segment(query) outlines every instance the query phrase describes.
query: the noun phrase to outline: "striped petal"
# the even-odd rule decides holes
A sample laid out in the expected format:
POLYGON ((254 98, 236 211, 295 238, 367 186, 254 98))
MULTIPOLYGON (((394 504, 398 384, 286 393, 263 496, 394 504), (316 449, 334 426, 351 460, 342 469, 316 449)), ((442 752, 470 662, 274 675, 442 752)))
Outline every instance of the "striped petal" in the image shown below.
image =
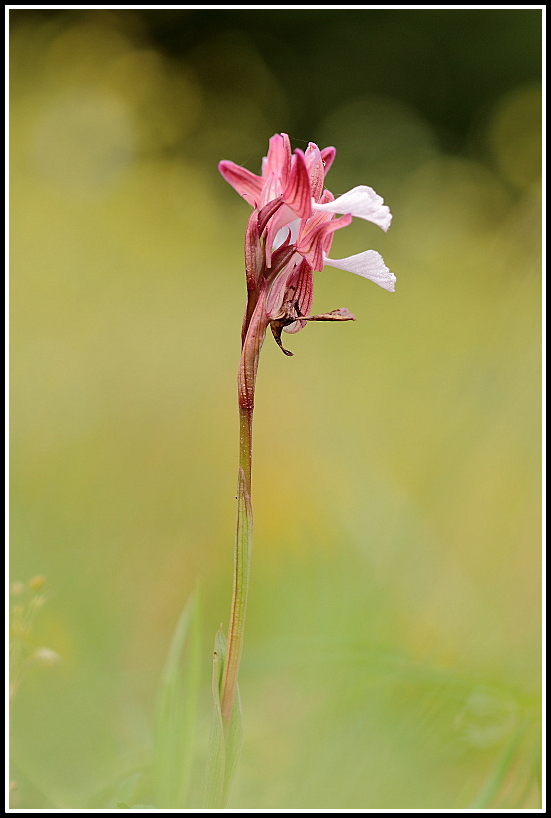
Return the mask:
POLYGON ((304 155, 298 148, 294 154, 292 166, 288 184, 283 194, 284 201, 300 219, 307 219, 311 214, 312 210, 311 205, 312 195, 309 176, 305 160, 304 155))
POLYGON ((288 181, 291 165, 291 150, 288 134, 275 134, 269 141, 269 148, 267 157, 264 158, 262 164, 262 176, 266 179, 269 175, 273 174, 281 180, 281 185, 284 189, 288 181))
MULTIPOLYGON (((311 266, 303 260, 298 270, 293 275, 288 283, 288 294, 292 304, 300 316, 306 316, 310 311, 313 298, 313 278, 311 266)), ((293 334, 297 332, 306 325, 305 321, 298 320, 290 324, 283 327, 283 331, 293 334)))
POLYGON ((330 168, 334 160, 336 153, 336 149, 331 146, 325 148, 321 150, 321 156, 324 166, 324 170, 325 176, 330 168))
POLYGON ((244 168, 228 160, 224 160, 219 163, 218 167, 219 171, 225 180, 250 204, 254 207, 258 206, 260 202, 264 183, 263 179, 244 168))

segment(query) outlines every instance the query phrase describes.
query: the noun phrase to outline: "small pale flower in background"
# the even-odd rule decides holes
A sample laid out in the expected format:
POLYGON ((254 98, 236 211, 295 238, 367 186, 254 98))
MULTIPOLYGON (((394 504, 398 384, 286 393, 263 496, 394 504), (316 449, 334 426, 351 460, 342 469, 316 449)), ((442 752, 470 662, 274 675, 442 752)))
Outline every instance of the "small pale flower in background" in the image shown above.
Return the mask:
POLYGON ((61 662, 61 656, 56 652, 46 647, 42 647, 35 650, 32 656, 33 659, 40 664, 46 666, 52 666, 61 662))
POLYGON ((341 259, 330 259, 329 254, 335 231, 350 224, 354 216, 375 224, 386 231, 390 225, 392 217, 382 198, 371 187, 360 185, 335 198, 324 186, 324 180, 337 152, 331 146, 322 150, 310 142, 305 152, 297 148, 292 154, 287 134, 276 134, 270 140, 269 151, 262 164, 262 175, 258 176, 230 161, 219 162, 220 173, 253 208, 246 233, 245 250, 248 291, 255 305, 249 304, 244 326, 245 333, 257 300, 253 293, 259 293, 265 280, 265 316, 278 343, 286 354, 291 354, 281 346, 281 330, 291 333, 299 331, 311 320, 354 320, 354 315, 344 308, 314 316, 309 316, 313 295, 313 273, 328 265, 349 271, 371 280, 388 291, 394 291, 395 277, 386 266, 378 251, 369 250, 341 259))

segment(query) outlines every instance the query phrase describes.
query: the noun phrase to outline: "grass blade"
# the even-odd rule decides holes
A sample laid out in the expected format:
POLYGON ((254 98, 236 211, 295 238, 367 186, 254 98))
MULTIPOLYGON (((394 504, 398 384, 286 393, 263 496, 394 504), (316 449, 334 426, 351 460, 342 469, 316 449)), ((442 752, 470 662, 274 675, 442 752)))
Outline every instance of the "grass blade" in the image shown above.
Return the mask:
POLYGON ((200 680, 201 642, 199 593, 195 592, 191 595, 182 612, 173 635, 163 673, 157 702, 154 769, 156 802, 159 808, 177 809, 185 807, 189 794, 192 767, 195 750, 200 680))

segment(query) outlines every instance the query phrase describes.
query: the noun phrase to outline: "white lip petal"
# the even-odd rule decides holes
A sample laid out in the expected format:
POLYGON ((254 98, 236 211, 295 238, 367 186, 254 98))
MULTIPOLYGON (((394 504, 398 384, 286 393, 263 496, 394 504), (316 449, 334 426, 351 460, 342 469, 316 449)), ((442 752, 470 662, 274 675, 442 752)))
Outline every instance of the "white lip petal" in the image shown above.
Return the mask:
POLYGON ((301 223, 301 219, 296 219, 288 224, 289 230, 290 228, 291 243, 295 244, 297 240, 300 227, 301 223))
POLYGON ((357 274, 372 281, 380 286, 390 292, 394 292, 395 286, 396 278, 386 266, 383 259, 379 253, 373 250, 368 250, 361 253, 341 259, 334 260, 324 256, 325 264, 357 274))
POLYGON ((274 251, 280 247, 284 242, 287 238, 290 232, 289 227, 284 226, 279 229, 274 238, 272 248, 274 251))
POLYGON ((279 229, 274 238, 272 249, 275 250, 279 248, 289 236, 292 244, 296 243, 300 227, 301 219, 295 219, 279 229))
POLYGON ((384 204, 384 200, 371 188, 365 185, 359 185, 331 201, 324 204, 319 204, 312 200, 312 209, 318 211, 353 215, 351 216, 362 218, 375 224, 385 231, 389 228, 392 218, 389 208, 384 204))

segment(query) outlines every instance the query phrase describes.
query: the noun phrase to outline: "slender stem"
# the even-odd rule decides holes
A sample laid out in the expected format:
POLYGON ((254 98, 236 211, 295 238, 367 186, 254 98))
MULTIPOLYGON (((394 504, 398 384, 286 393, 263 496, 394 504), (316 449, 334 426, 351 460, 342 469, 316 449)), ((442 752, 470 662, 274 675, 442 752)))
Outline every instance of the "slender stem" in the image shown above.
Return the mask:
POLYGON ((239 463, 239 467, 243 470, 246 486, 250 495, 251 479, 252 457, 252 433, 253 411, 254 407, 248 408, 239 407, 240 435, 240 443, 239 452, 240 456, 239 463))
POLYGON ((249 573, 252 544, 252 508, 250 499, 251 477, 252 410, 244 410, 240 408, 240 460, 238 484, 237 526, 234 565, 233 589, 226 660, 222 685, 222 695, 221 708, 225 726, 229 725, 235 697, 239 667, 243 645, 245 617, 249 580, 249 573))
POLYGON ((238 379, 239 416, 240 424, 240 444, 236 543, 235 547, 233 589, 226 659, 222 681, 221 706, 224 728, 228 731, 236 693, 239 668, 243 646, 245 615, 248 592, 253 523, 251 497, 252 429, 255 390, 259 353, 264 339, 267 326, 265 303, 266 284, 265 279, 254 294, 254 307, 251 315, 250 300, 246 315, 242 351, 238 379))

